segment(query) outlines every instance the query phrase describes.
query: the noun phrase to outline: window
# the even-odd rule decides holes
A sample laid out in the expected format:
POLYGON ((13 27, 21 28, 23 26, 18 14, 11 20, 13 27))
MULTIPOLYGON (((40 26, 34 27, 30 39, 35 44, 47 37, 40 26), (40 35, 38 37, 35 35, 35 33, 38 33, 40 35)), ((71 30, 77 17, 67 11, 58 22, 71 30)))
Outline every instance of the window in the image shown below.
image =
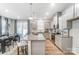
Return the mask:
POLYGON ((22 35, 22 22, 18 21, 17 22, 17 32, 21 37, 22 35))
POLYGON ((7 30, 6 27, 7 29, 7 23, 5 22, 7 22, 5 18, 3 16, 2 19, 2 35, 5 35, 7 30))
POLYGON ((28 22, 26 21, 17 21, 17 34, 21 35, 19 36, 21 37, 25 37, 27 35, 28 31, 28 22))
POLYGON ((27 25, 28 26, 27 22, 23 22, 22 26, 23 24, 22 28, 23 26, 23 36, 26 36, 28 32, 27 27, 28 29, 27 25))
POLYGON ((14 19, 10 19, 9 17, 8 22, 8 31, 9 35, 14 35, 15 33, 15 20, 14 19))

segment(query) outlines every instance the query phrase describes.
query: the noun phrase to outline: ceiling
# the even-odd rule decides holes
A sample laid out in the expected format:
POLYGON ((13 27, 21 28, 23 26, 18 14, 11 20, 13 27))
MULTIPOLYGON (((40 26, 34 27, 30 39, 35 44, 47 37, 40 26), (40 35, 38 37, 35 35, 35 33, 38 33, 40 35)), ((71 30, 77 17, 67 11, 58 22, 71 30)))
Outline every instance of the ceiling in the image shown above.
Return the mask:
POLYGON ((32 16, 39 18, 41 18, 48 17, 53 15, 57 12, 62 11, 68 7, 69 6, 73 4, 71 3, 55 3, 54 6, 50 6, 52 5, 49 3, 31 3, 33 4, 29 3, 0 3, 0 13, 1 15, 13 18, 22 19, 27 19, 32 16), (46 13, 49 13, 47 16, 46 13))

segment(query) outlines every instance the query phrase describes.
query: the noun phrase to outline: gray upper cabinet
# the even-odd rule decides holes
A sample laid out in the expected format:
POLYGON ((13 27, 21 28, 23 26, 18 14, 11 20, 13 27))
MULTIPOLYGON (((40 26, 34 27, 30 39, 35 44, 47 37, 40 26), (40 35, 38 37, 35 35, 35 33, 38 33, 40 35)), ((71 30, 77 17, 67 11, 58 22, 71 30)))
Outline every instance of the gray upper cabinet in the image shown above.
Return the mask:
POLYGON ((69 20, 73 18, 74 16, 74 5, 71 6, 64 11, 61 17, 62 17, 62 23, 63 27, 62 25, 63 30, 65 28, 67 28, 67 20, 69 20))
POLYGON ((75 5, 75 17, 79 16, 79 4, 77 2, 75 5))
POLYGON ((63 16, 59 17, 59 29, 62 30, 62 28, 63 30, 62 25, 63 27, 62 22, 63 24, 62 20, 63 18, 61 17, 63 16))

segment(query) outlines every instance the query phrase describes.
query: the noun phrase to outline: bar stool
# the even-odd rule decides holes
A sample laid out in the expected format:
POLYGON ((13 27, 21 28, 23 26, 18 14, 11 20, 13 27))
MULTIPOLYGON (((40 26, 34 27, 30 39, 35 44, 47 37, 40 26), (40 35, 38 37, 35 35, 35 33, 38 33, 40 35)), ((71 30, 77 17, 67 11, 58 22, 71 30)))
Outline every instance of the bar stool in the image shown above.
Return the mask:
POLYGON ((18 41, 20 42, 20 36, 19 35, 15 35, 14 40, 15 42, 18 41))
POLYGON ((16 45, 18 40, 19 43, 20 41, 20 36, 19 35, 15 35, 13 38, 13 42, 15 43, 12 44, 16 45))
POLYGON ((1 42, 0 44, 0 53, 1 51, 1 42))
POLYGON ((21 55, 19 54, 22 53, 22 55, 27 55, 28 53, 28 43, 25 41, 19 41, 21 42, 17 42, 17 55, 21 55))
POLYGON ((13 38, 14 40, 13 36, 10 36, 9 39, 11 43, 11 46, 14 47, 14 45, 13 38))

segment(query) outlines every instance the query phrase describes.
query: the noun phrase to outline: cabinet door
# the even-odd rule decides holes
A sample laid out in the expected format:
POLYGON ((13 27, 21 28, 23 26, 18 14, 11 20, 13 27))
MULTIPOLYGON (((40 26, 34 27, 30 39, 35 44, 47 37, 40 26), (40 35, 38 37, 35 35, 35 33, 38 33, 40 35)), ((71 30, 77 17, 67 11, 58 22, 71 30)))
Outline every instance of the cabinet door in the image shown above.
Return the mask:
POLYGON ((34 55, 45 55, 45 40, 35 40, 31 41, 31 54, 34 55))
POLYGON ((72 18, 73 18, 75 10, 74 12, 74 5, 70 6, 66 11, 65 16, 66 20, 68 20, 72 18))
POLYGON ((67 28, 67 20, 68 20, 74 17, 74 6, 70 6, 69 8, 64 11, 64 15, 62 16, 63 22, 62 20, 63 26, 63 28, 67 28))
POLYGON ((62 48, 64 52, 72 51, 72 38, 70 37, 63 37, 62 44, 62 48))
POLYGON ((54 37, 57 39, 55 39, 55 43, 61 50, 62 48, 62 38, 59 36, 54 37))
POLYGON ((58 47, 59 44, 58 41, 58 37, 56 35, 55 38, 55 43, 58 47))
POLYGON ((71 32, 73 39, 73 50, 76 50, 74 51, 79 52, 78 48, 79 50, 79 20, 75 20, 77 21, 73 21, 72 24, 72 34, 71 32))
POLYGON ((38 20, 37 23, 37 31, 40 32, 44 32, 44 22, 41 18, 41 20, 38 20))
POLYGON ((57 25, 57 17, 56 15, 53 19, 54 26, 55 25, 57 25))
POLYGON ((62 28, 64 28, 62 29, 67 28, 67 21, 65 15, 63 15, 62 24, 62 28))
POLYGON ((59 29, 62 30, 62 25, 63 27, 62 20, 62 15, 59 19, 59 29))
POLYGON ((75 17, 79 16, 79 3, 76 3, 75 6, 75 17))
POLYGON ((62 37, 59 37, 59 47, 62 51, 62 37))

